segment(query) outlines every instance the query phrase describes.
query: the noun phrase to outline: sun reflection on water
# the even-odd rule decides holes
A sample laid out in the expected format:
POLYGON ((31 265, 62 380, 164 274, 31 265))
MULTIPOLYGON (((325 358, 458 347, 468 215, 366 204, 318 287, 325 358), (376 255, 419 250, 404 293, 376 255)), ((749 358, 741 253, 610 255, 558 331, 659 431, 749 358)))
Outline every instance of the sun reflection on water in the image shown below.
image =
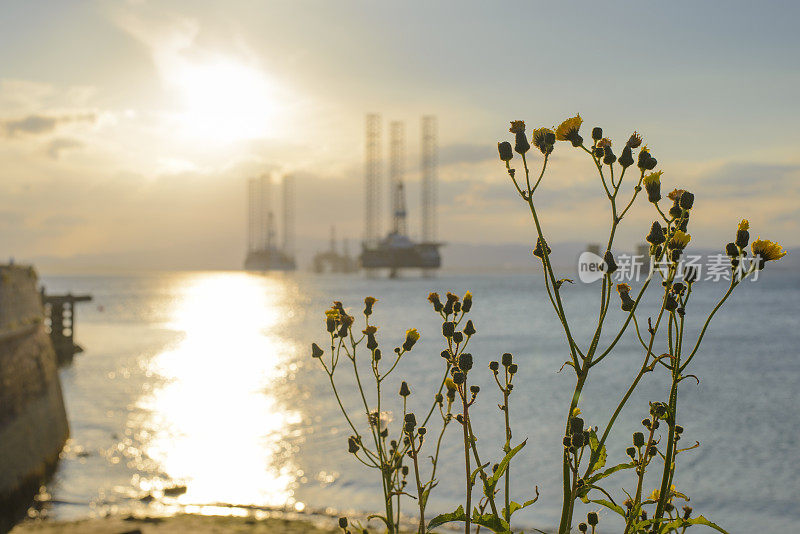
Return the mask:
POLYGON ((136 424, 140 432, 151 434, 144 442, 144 453, 156 463, 162 476, 141 477, 138 482, 140 489, 155 496, 165 495, 184 505, 225 504, 304 507, 293 500, 293 484, 302 473, 280 451, 289 426, 299 421, 301 414, 286 407, 275 391, 291 367, 294 356, 292 345, 280 337, 281 326, 291 312, 286 279, 254 276, 243 273, 195 274, 187 280, 177 300, 169 327, 183 333, 182 341, 150 360, 148 372, 161 378, 163 385, 138 402, 146 419, 136 424))

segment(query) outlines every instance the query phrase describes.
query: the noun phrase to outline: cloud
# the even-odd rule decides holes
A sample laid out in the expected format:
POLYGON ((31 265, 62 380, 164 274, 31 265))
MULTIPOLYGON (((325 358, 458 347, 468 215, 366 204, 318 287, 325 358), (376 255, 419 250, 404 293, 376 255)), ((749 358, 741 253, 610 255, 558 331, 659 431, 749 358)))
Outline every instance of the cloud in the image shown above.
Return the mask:
POLYGON ((493 159, 496 155, 496 149, 490 145, 478 144, 459 143, 442 146, 439 150, 439 164, 443 166, 461 163, 473 163, 493 159))
POLYGON ((51 133, 56 130, 59 126, 66 124, 84 122, 93 123, 97 121, 97 114, 92 112, 67 115, 50 115, 34 114, 18 119, 7 120, 2 122, 3 129, 8 137, 14 137, 20 135, 43 135, 51 133))
POLYGON ((47 145, 45 149, 47 156, 56 161, 60 156, 62 152, 81 148, 85 146, 84 142, 69 138, 58 138, 50 141, 47 145))

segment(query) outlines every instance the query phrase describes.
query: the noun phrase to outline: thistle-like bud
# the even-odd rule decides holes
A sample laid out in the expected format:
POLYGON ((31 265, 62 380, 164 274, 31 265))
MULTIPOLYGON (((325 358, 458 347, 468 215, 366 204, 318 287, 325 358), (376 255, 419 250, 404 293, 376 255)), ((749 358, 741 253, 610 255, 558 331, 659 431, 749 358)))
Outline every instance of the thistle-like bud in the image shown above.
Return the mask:
POLYGON ((377 299, 371 296, 369 296, 364 299, 365 305, 364 313, 367 317, 368 316, 372 314, 374 304, 377 302, 377 299))
POLYGON ((471 309, 473 300, 473 296, 471 292, 467 291, 463 297, 462 310, 464 313, 468 313, 471 309))
POLYGON ((508 366, 508 370, 511 375, 517 374, 516 373, 518 369, 518 365, 513 363, 512 364, 508 366))
POLYGON ((588 531, 588 527, 586 523, 581 522, 578 526, 580 532, 585 533, 588 531))
POLYGON ((442 331, 443 335, 447 338, 451 338, 455 331, 455 323, 451 321, 445 321, 442 326, 442 331))
POLYGON ((590 526, 596 526, 598 523, 598 514, 595 512, 589 512, 587 515, 587 522, 588 522, 590 526))
POLYGON ((691 515, 693 510, 690 506, 686 505, 682 507, 683 513, 684 511, 683 517, 686 521, 687 520, 689 519, 691 515))
POLYGON ((406 397, 410 395, 410 389, 406 381, 402 381, 399 392, 399 396, 406 397))
POLYGON ((640 135, 635 131, 630 137, 625 146, 633 149, 637 148, 641 145, 642 139, 640 135))
POLYGON ((338 520, 339 527, 345 529, 343 528, 347 528, 348 524, 348 521, 346 517, 340 517, 338 520))
POLYGON ((490 362, 489 367, 493 372, 497 372, 499 368, 499 362, 495 361, 491 361, 493 362, 490 362))
POLYGON ((403 349, 406 351, 410 351, 416 343, 420 338, 420 335, 417 330, 418 329, 413 328, 406 331, 406 338, 403 344, 403 349))
POLYGON ((368 333, 367 336, 367 349, 372 350, 376 349, 378 346, 378 344, 374 333, 368 333))
POLYGON ((632 154, 632 150, 630 146, 625 146, 618 161, 620 165, 624 168, 631 166, 634 162, 632 154))
POLYGON ((513 358, 512 354, 508 353, 504 353, 501 358, 502 365, 506 367, 510 366, 512 364, 513 358))
POLYGON ((569 419, 570 434, 582 433, 583 431, 584 422, 582 418, 578 417, 573 417, 569 419))
POLYGON ((312 357, 315 358, 321 358, 321 357, 324 353, 324 352, 316 343, 312 343, 312 357))
POLYGON ((466 336, 471 336, 475 334, 476 332, 474 325, 472 321, 473 320, 468 320, 463 331, 466 336))
POLYGON ((749 241, 749 234, 748 230, 737 230, 736 241, 736 245, 742 248, 744 248, 748 245, 749 241))
POLYGON ((596 141, 600 140, 603 136, 603 131, 601 127, 594 127, 592 131, 592 138, 595 142, 596 141))
POLYGON ((512 147, 510 143, 505 141, 498 143, 498 149, 499 155, 501 160, 506 162, 510 161, 513 157, 512 147))
POLYGON ((739 249, 735 243, 731 242, 729 242, 728 244, 727 242, 725 249, 726 253, 729 257, 734 258, 738 257, 740 253, 739 249))
POLYGON ((462 353, 458 359, 458 366, 461 370, 466 372, 472 369, 473 363, 473 359, 471 353, 462 353))
POLYGON ((581 433, 573 433, 571 437, 571 443, 575 448, 579 448, 583 446, 584 444, 584 436, 583 432, 579 432, 581 433))
POLYGON ((643 182, 648 195, 648 200, 653 203, 655 203, 661 200, 661 185, 660 178, 662 174, 662 170, 657 172, 651 173, 644 177, 643 182))
POLYGON ((678 301, 676 296, 673 292, 669 292, 666 297, 664 307, 665 310, 671 312, 676 310, 678 305, 678 301))
POLYGON ((404 418, 404 431, 408 434, 412 434, 416 426, 416 419, 414 413, 407 413, 404 418))
POLYGON ((459 371, 455 371, 453 374, 453 378, 452 379, 455 384, 459 385, 465 382, 466 377, 464 373, 459 371))
POLYGON ((477 395, 479 393, 480 389, 480 387, 476 385, 472 385, 471 387, 470 385, 470 391, 473 395, 477 395))
POLYGON ((380 361, 381 357, 382 357, 382 353, 380 349, 375 349, 373 352, 373 359, 376 361, 380 361))
POLYGON ((650 233, 646 237, 647 242, 653 245, 660 245, 666 241, 663 228, 660 223, 656 221, 652 225, 650 233))
POLYGON ((432 304, 436 312, 440 312, 443 310, 443 306, 440 300, 438 293, 432 291, 429 295, 427 300, 432 304))
POLYGON ((354 454, 360 449, 357 438, 354 436, 350 436, 348 439, 348 452, 354 454))
POLYGON ((629 293, 631 289, 628 284, 622 283, 624 284, 617 284, 617 288, 619 295, 621 299, 621 309, 624 311, 631 311, 635 305, 635 301, 631 298, 629 293))
POLYGON ((455 331, 453 334, 453 340, 456 344, 460 344, 463 340, 464 336, 463 332, 459 331, 455 331))
POLYGON ((635 432, 633 435, 633 445, 636 447, 640 447, 644 446, 645 442, 644 434, 641 432, 635 432))
POLYGON ((446 302, 443 308, 444 313, 447 315, 454 313, 455 309, 455 304, 459 301, 459 297, 451 292, 448 292, 446 298, 447 296, 446 302))
POLYGON ((514 149, 517 153, 521 154, 525 154, 530 148, 530 144, 524 131, 515 134, 515 145, 514 149))
POLYGON ((694 200, 694 194, 687 191, 684 191, 680 197, 680 207, 685 210, 689 210, 692 208, 694 200))
POLYGON ((626 449, 626 454, 633 459, 635 459, 637 452, 635 448, 634 447, 630 447, 626 449))
POLYGON ((613 164, 618 159, 613 153, 611 146, 606 146, 604 149, 604 154, 603 163, 609 165, 613 164))
POLYGON ((435 402, 440 405, 443 403, 443 399, 444 399, 443 395, 441 393, 437 393, 435 396, 435 402))

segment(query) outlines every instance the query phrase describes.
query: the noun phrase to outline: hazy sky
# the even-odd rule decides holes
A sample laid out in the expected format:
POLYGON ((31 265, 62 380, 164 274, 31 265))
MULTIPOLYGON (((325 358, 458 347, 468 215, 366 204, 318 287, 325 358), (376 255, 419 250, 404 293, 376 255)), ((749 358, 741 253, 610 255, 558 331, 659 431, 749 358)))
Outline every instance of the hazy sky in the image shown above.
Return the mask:
MULTIPOLYGON (((239 267, 245 250, 245 178, 264 172, 297 174, 298 242, 325 239, 331 224, 355 241, 363 235, 363 114, 378 111, 385 120, 405 120, 408 138, 410 230, 417 234, 419 117, 430 112, 439 116, 440 162, 440 238, 450 242, 526 242, 532 237, 531 225, 496 156, 496 141, 507 138, 508 120, 524 119, 532 126, 551 126, 579 111, 585 119, 585 136, 597 124, 620 145, 634 129, 642 133, 664 172, 664 188, 683 187, 697 192, 693 238, 699 245, 718 247, 733 237, 739 217, 749 217, 753 234, 800 246, 800 168, 797 95, 800 91, 800 4, 793 2, 532 2, 224 1, 3 1, 0 10, 0 253, 22 259, 85 257, 98 266, 239 267)), ((546 228, 556 240, 587 241, 599 239, 608 214, 591 162, 566 143, 559 143, 540 194, 546 228)), ((622 245, 641 240, 654 216, 643 200, 620 232, 622 245)))

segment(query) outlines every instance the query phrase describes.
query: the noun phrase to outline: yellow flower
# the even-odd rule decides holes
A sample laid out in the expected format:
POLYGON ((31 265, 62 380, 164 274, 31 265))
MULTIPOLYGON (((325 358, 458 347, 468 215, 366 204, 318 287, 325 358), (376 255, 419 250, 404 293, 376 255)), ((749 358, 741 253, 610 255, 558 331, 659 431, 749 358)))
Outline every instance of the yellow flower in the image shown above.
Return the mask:
POLYGON ((605 148, 606 147, 611 147, 612 143, 610 139, 603 137, 605 138, 601 138, 597 143, 597 146, 605 148))
POLYGON ((749 221, 746 219, 745 219, 741 221, 738 226, 738 230, 742 231, 745 230, 749 230, 749 221))
POLYGON ((326 318, 338 321, 340 317, 340 313, 338 309, 336 308, 331 308, 325 311, 326 318))
POLYGON ((690 235, 678 229, 673 235, 668 244, 668 248, 673 249, 684 249, 688 244, 691 238, 690 235))
POLYGON ((572 141, 578 133, 578 131, 583 121, 579 114, 562 122, 556 130, 556 136, 557 140, 567 141, 566 140, 572 141))
POLYGON ((580 408, 576 407, 573 409, 572 416, 572 417, 576 417, 581 414, 581 412, 580 408))
POLYGON ((446 377, 445 383, 447 390, 453 392, 457 390, 458 388, 454 381, 453 382, 452 378, 448 377, 447 379, 446 377))
POLYGON ((777 260, 789 253, 783 250, 782 246, 775 242, 758 238, 751 244, 752 254, 760 259, 760 264, 759 268, 763 268, 765 262, 768 261, 777 260))
POLYGON ((649 174, 643 178, 643 183, 648 194, 648 200, 654 203, 661 200, 661 185, 660 178, 662 174, 662 171, 658 171, 649 174))
POLYGON ((668 194, 668 198, 671 200, 675 201, 679 200, 681 196, 685 191, 685 190, 676 188, 671 192, 668 194))
POLYGON ((377 332, 378 328, 379 327, 372 325, 368 325, 362 332, 367 335, 373 335, 377 332))
MULTIPOLYGON (((660 497, 660 489, 656 489, 650 494, 649 499, 654 501, 658 501, 660 497)), ((674 496, 676 492, 676 487, 673 485, 671 485, 669 493, 670 493, 667 503, 672 501, 673 494, 674 496)))

